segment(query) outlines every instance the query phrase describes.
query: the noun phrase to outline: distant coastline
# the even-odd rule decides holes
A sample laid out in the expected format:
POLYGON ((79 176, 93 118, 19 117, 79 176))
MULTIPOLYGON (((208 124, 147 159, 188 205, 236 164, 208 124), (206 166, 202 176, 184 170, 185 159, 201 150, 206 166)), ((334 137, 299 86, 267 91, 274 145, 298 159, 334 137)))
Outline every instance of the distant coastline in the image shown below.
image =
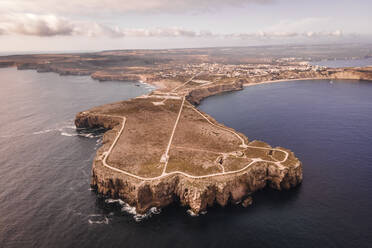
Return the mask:
POLYGON ((310 64, 314 66, 316 65, 321 66, 325 66, 331 68, 353 67, 367 67, 372 66, 372 57, 367 57, 365 58, 361 58, 343 59, 323 60, 319 61, 315 61, 309 62, 310 64))
POLYGON ((273 80, 265 81, 257 83, 251 83, 243 84, 243 87, 256 86, 254 85, 268 84, 284 82, 298 81, 315 80, 329 80, 332 78, 318 78, 314 77, 316 78, 307 78, 291 79, 287 79, 273 80))

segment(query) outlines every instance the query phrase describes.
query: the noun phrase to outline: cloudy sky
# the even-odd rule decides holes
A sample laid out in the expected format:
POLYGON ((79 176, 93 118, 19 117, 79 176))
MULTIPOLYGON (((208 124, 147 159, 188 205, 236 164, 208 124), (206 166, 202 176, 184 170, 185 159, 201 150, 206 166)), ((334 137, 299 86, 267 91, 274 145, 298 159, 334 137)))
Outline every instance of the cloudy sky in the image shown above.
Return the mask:
POLYGON ((265 44, 323 43, 372 42, 372 14, 372 0, 366 0, 181 0, 37 0, 0 0, 0 52, 15 51, 56 51, 146 48, 169 48, 219 46, 244 46, 265 44))

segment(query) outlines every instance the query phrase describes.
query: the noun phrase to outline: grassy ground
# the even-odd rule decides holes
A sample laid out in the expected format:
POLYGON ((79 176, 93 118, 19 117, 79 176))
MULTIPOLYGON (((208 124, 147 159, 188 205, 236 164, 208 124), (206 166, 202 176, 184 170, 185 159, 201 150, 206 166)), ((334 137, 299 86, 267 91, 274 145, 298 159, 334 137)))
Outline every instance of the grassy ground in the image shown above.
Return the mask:
POLYGON ((216 155, 212 153, 208 153, 195 151, 188 151, 180 149, 175 148, 170 151, 170 157, 167 168, 167 172, 177 171, 181 171, 187 173, 191 175, 198 176, 207 175, 220 172, 222 171, 220 167, 215 163, 216 155))
MULTIPOLYGON (((285 156, 283 152, 271 150, 269 145, 260 141, 252 141, 249 145, 270 149, 251 148, 241 149, 241 140, 227 128, 219 125, 214 119, 207 116, 208 120, 218 126, 213 125, 186 103, 182 111, 169 152, 169 159, 166 172, 181 171, 191 175, 199 176, 222 172, 222 168, 217 158, 225 154, 237 151, 242 151, 240 156, 227 155, 223 160, 222 165, 226 171, 233 171, 241 169, 251 162, 252 157, 270 161, 284 160, 285 156)), ((164 167, 164 163, 160 163, 160 159, 165 152, 181 105, 181 100, 167 100, 164 105, 154 105, 153 101, 162 101, 158 99, 150 98, 144 99, 138 98, 129 101, 114 103, 92 109, 100 114, 126 116, 126 122, 124 130, 107 161, 110 165, 136 175, 149 178, 161 175, 164 167)), ((109 140, 114 140, 116 133, 112 131, 109 135, 109 140)), ((293 155, 286 164, 296 162, 293 155)))
POLYGON ((225 169, 226 172, 230 171, 234 171, 239 170, 243 168, 251 162, 251 160, 246 158, 239 158, 233 157, 229 157, 224 160, 223 165, 225 169))

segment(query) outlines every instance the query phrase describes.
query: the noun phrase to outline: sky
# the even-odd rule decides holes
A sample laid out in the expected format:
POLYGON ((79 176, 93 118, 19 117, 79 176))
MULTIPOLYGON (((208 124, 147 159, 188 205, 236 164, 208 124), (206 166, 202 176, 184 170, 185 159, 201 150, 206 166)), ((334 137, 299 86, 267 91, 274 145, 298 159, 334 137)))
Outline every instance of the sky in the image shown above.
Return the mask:
POLYGON ((0 0, 0 52, 25 51, 91 51, 117 49, 150 49, 229 46, 240 46, 286 44, 302 44, 347 43, 351 42, 372 43, 372 14, 372 0, 366 0, 182 0, 64 0, 0 0))

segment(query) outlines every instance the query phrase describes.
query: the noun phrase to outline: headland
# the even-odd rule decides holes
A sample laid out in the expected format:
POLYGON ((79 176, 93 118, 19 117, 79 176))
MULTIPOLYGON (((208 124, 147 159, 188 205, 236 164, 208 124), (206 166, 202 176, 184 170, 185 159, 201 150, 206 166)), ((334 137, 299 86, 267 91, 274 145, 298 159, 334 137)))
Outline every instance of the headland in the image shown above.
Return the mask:
POLYGON ((306 79, 343 79, 372 80, 372 67, 333 69, 311 65, 302 61, 275 60, 267 63, 263 60, 251 64, 247 63, 239 64, 216 63, 218 59, 195 52, 192 56, 188 53, 182 54, 163 53, 144 51, 116 51, 97 54, 61 55, 39 55, 9 56, 0 59, 0 66, 15 66, 19 69, 35 69, 40 72, 56 72, 62 75, 88 75, 101 81, 114 80, 140 80, 158 87, 149 94, 125 101, 103 105, 77 114, 75 123, 78 128, 90 128, 103 127, 108 129, 104 136, 102 145, 99 149, 93 162, 91 184, 99 193, 114 198, 119 198, 136 207, 137 212, 142 214, 154 207, 162 208, 176 201, 187 207, 195 214, 201 213, 214 204, 224 205, 241 203, 245 206, 252 204, 252 193, 267 186, 278 190, 294 188, 302 182, 302 164, 288 148, 273 147, 262 141, 251 141, 244 135, 219 123, 210 116, 202 112, 195 107, 204 98, 224 92, 240 90, 246 86, 272 82, 306 79))

